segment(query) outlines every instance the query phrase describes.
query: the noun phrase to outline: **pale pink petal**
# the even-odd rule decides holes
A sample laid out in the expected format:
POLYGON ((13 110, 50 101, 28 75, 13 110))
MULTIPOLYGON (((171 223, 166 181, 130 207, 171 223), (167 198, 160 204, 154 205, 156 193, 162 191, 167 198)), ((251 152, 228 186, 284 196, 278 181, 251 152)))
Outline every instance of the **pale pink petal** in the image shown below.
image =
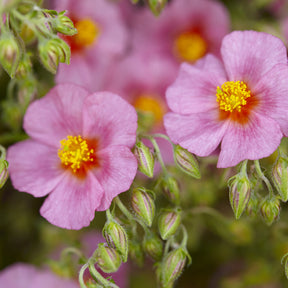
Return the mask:
POLYGON ((221 49, 222 58, 230 81, 244 81, 251 89, 260 80, 262 76, 268 72, 274 65, 281 63, 287 63, 287 55, 286 49, 282 41, 278 38, 272 35, 266 33, 253 31, 235 31, 224 37, 221 49))
POLYGON ((123 146, 111 146, 106 149, 99 151, 98 155, 100 162, 101 169, 92 171, 97 178, 103 188, 105 192, 102 199, 101 205, 96 209, 99 211, 105 210, 109 208, 112 200, 119 194, 129 189, 135 177, 137 170, 137 161, 135 157, 131 151, 127 147, 123 146))
POLYGON ((95 93, 89 96, 85 101, 83 109, 83 136, 89 138, 94 138, 98 139, 99 149, 102 149, 110 145, 123 145, 131 147, 133 146, 136 140, 137 118, 137 114, 134 108, 119 96, 109 92, 98 92, 100 93, 95 93))
POLYGON ((247 159, 252 160, 260 159, 268 156, 274 152, 277 148, 283 135, 282 134, 279 125, 274 120, 253 112, 247 125, 238 125, 235 123, 231 122, 223 138, 221 146, 221 150, 218 161, 217 167, 222 168, 231 167, 236 165, 240 162, 247 159))
POLYGON ((188 150, 193 153, 199 156, 207 156, 215 150, 222 140, 223 136, 227 129, 227 125, 225 121, 218 121, 217 119, 218 111, 212 111, 207 112, 188 115, 181 115, 174 113, 169 113, 165 115, 164 120, 164 125, 166 129, 168 135, 173 142, 180 145, 188 150))
POLYGON ((288 75, 288 67, 286 63, 277 65, 265 74, 253 89, 252 92, 259 100, 259 106, 255 108, 258 114, 264 115, 276 120, 280 127, 284 135, 288 136, 288 108, 288 81, 287 83, 288 75))
POLYGON ((67 170, 65 176, 62 180, 49 195, 40 209, 40 214, 52 224, 62 228, 77 230, 89 225, 95 214, 95 211, 101 203, 104 193, 102 188, 98 181, 92 173, 88 172, 85 179, 79 179, 69 171, 67 170))
POLYGON ((32 140, 24 140, 9 147, 7 155, 7 159, 9 163, 9 169, 10 175, 13 185, 17 190, 30 193, 36 197, 41 197, 51 192, 62 179, 64 175, 60 165, 60 161, 57 154, 57 149, 36 142, 32 140))
POLYGON ((82 109, 83 101, 89 93, 84 88, 71 84, 63 84, 55 87, 48 92, 46 96, 33 102, 28 108, 24 118, 24 128, 29 136, 43 143, 43 144, 59 148, 59 141, 67 137, 67 135, 82 135, 82 109))
POLYGON ((212 55, 208 55, 202 60, 201 60, 199 65, 181 64, 180 71, 178 77, 174 83, 167 89, 166 96, 168 105, 173 112, 184 114, 197 113, 203 112, 209 110, 218 106, 216 99, 217 86, 221 86, 227 80, 223 66, 219 59, 212 55))

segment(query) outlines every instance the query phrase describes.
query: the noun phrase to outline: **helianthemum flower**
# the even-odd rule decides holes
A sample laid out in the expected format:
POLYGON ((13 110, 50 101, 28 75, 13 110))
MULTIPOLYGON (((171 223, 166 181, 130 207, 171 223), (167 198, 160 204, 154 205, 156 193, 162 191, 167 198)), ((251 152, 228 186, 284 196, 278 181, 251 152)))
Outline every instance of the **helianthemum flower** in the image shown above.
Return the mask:
POLYGON ((281 40, 269 34, 252 31, 235 31, 228 35, 223 40, 221 49, 222 61, 212 55, 208 55, 194 66, 187 64, 182 64, 178 77, 173 85, 168 88, 166 95, 169 106, 173 112, 167 114, 163 120, 168 134, 173 141, 199 156, 206 156, 210 154, 221 144, 221 149, 218 161, 218 167, 226 167, 233 166, 246 159, 254 160, 269 156, 278 146, 283 135, 288 136, 288 73, 286 49, 281 40))
POLYGON ((24 119, 24 128, 31 139, 18 143, 9 148, 8 157, 11 179, 15 188, 39 197, 49 194, 40 211, 41 215, 53 224, 67 229, 78 229, 88 225, 93 218, 95 210, 99 211, 108 209, 113 198, 120 193, 129 189, 136 173, 137 167, 136 161, 130 149, 136 141, 137 117, 135 109, 120 97, 108 92, 101 92, 90 95, 84 88, 71 84, 63 84, 55 87, 43 98, 32 103, 28 109, 24 119))
POLYGON ((118 5, 112 1, 100 0, 87 0, 83 1, 73 0, 63 0, 59 1, 55 1, 54 9, 58 11, 68 10, 67 15, 71 18, 78 33, 73 36, 67 36, 65 39, 71 47, 71 65, 60 64, 58 72, 56 76, 56 83, 62 83, 69 82, 82 85, 91 91, 101 90, 103 81, 109 72, 111 66, 117 57, 123 54, 127 46, 128 39, 128 35, 126 27, 122 19, 118 5))

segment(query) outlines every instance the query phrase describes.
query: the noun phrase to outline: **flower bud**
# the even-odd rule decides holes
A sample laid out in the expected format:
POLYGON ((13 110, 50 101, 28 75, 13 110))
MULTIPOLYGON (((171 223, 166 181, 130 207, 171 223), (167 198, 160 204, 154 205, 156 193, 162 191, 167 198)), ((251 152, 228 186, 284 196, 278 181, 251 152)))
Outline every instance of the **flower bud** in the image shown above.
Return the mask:
POLYGON ((161 237, 163 240, 167 240, 170 237, 175 234, 181 222, 181 210, 179 209, 175 210, 171 210, 165 211, 161 213, 158 219, 158 226, 161 237))
POLYGON ((3 33, 0 37, 0 62, 3 67, 10 76, 13 79, 19 63, 22 53, 21 52, 20 46, 18 42, 12 33, 3 33))
POLYGON ((102 271, 106 273, 112 273, 116 272, 119 268, 121 264, 121 258, 117 251, 114 249, 106 246, 105 247, 103 243, 99 243, 97 250, 94 253, 94 257, 97 262, 97 264, 102 271))
POLYGON ((168 253, 166 257, 163 260, 161 267, 161 279, 162 287, 168 287, 174 283, 180 275, 185 267, 187 255, 188 254, 186 250, 181 247, 178 248, 168 253))
POLYGON ((0 160, 0 190, 3 187, 6 182, 8 178, 8 163, 5 158, 6 154, 4 147, 0 146, 1 155, 0 160))
POLYGON ((48 40, 40 42, 38 47, 40 59, 45 68, 49 71, 54 74, 56 73, 59 62, 65 63, 68 64, 70 63, 70 59, 71 53, 69 46, 66 42, 61 39, 57 38, 53 38, 48 40))
POLYGON ((246 214, 251 217, 254 218, 256 218, 258 214, 259 210, 259 200, 255 195, 251 195, 251 196, 247 205, 246 210, 246 214))
POLYGON ((177 206, 180 204, 180 198, 179 185, 177 181, 174 177, 169 176, 162 179, 161 183, 162 189, 163 187, 163 192, 167 199, 177 206))
POLYGON ((160 15, 160 14, 164 8, 166 4, 167 0, 148 0, 149 6, 153 14, 156 16, 160 15))
POLYGON ((243 212, 245 210, 250 198, 251 190, 251 186, 248 178, 246 174, 237 174, 236 177, 229 186, 229 193, 230 203, 236 219, 239 219, 243 212))
POLYGON ((154 156, 149 147, 148 147, 142 142, 140 141, 136 143, 134 153, 137 159, 138 163, 138 167, 139 171, 146 175, 146 176, 151 178, 153 177, 154 167, 154 156))
POLYGON ((146 253, 153 259, 156 261, 158 261, 162 258, 163 250, 163 243, 161 239, 154 233, 151 233, 147 234, 146 232, 143 243, 143 248, 146 253))
POLYGON ((179 145, 174 146, 174 159, 178 167, 185 173, 197 179, 201 179, 201 176, 198 163, 194 155, 187 150, 183 148, 179 145))
POLYGON ((288 162, 285 158, 281 157, 280 157, 275 164, 272 169, 272 176, 273 182, 280 196, 282 201, 285 202, 288 200, 288 162))
POLYGON ((30 58, 30 54, 26 53, 25 53, 20 61, 15 74, 16 78, 20 79, 22 78, 26 78, 28 74, 32 72, 32 63, 30 58))
POLYGON ((135 212, 140 219, 149 227, 151 227, 155 213, 155 210, 154 195, 153 191, 145 189, 146 188, 134 188, 132 192, 132 197, 131 201, 132 207, 135 212))
POLYGON ((52 22, 52 28, 57 32, 59 32, 65 35, 71 36, 76 34, 77 33, 77 29, 75 28, 72 20, 68 17, 64 15, 66 11, 63 11, 58 14, 58 18, 57 16, 51 20, 52 22))
POLYGON ((129 255, 133 261, 134 261, 139 265, 137 266, 142 266, 144 261, 144 254, 142 249, 142 245, 138 242, 140 241, 131 240, 130 242, 129 240, 129 255))
POLYGON ((274 196, 271 198, 267 197, 261 204, 260 211, 263 219, 266 224, 270 226, 273 222, 279 219, 281 206, 280 207, 280 202, 278 198, 274 196))
POLYGON ((128 237, 126 232, 124 228, 119 224, 113 221, 109 222, 106 222, 106 223, 103 229, 103 235, 105 238, 109 247, 116 249, 116 251, 120 254, 121 258, 124 263, 127 262, 128 252, 128 237))

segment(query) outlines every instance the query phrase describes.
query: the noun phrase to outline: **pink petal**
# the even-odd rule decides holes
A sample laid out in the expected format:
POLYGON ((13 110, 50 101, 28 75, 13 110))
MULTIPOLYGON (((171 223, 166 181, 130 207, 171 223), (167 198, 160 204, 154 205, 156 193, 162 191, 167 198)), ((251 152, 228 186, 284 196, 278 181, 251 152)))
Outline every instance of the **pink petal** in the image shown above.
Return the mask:
POLYGON ((259 107, 256 107, 258 114, 265 115, 277 121, 281 129, 284 135, 288 136, 288 96, 288 86, 287 82, 288 76, 288 68, 286 63, 277 65, 265 74, 253 89, 252 92, 259 100, 259 107))
POLYGON ((220 143, 226 130, 227 126, 226 122, 221 122, 217 119, 218 111, 213 111, 211 110, 204 113, 193 114, 189 115, 181 115, 174 113, 169 113, 165 115, 164 120, 164 125, 166 129, 168 135, 174 143, 178 144, 185 148, 191 152, 199 156, 207 156, 213 152, 217 147, 220 143))
POLYGON ((208 55, 202 60, 201 60, 199 65, 191 65, 185 63, 181 65, 179 74, 175 82, 167 89, 166 96, 168 105, 174 112, 182 114, 199 113, 209 110, 218 106, 216 99, 217 86, 221 86, 227 80, 223 66, 219 59, 212 55, 208 55))
POLYGON ((100 159, 101 169, 94 172, 95 175, 103 188, 105 192, 100 206, 96 210, 100 211, 108 209, 114 197, 123 192, 129 189, 135 177, 137 170, 137 162, 134 155, 132 153, 127 147, 123 146, 111 146, 106 149, 99 151, 98 155, 100 159))
POLYGON ((286 49, 282 41, 276 37, 266 33, 253 31, 235 31, 224 37, 221 49, 222 58, 230 81, 245 81, 248 87, 253 87, 261 78, 265 74, 275 65, 281 63, 287 63, 286 49))
POLYGON ((65 178, 58 184, 45 201, 40 210, 40 214, 51 223, 62 228, 77 230, 89 225, 94 216, 95 212, 102 200, 104 191, 98 181, 91 172, 88 173, 85 179, 79 179, 73 175, 69 170, 65 174, 65 178))
POLYGON ((28 135, 44 144, 59 148, 59 141, 67 137, 67 135, 82 135, 82 109, 83 101, 89 93, 84 88, 71 84, 63 84, 55 87, 44 97, 33 102, 28 108, 24 118, 24 128, 28 135))
POLYGON ((95 138, 99 140, 99 150, 110 145, 123 145, 131 147, 133 146, 136 140, 137 118, 137 114, 134 108, 127 102, 117 95, 109 92, 98 92, 100 93, 95 93, 89 96, 85 101, 83 109, 83 136, 89 138, 95 138))
POLYGON ((51 192, 64 176, 63 171, 60 167, 60 161, 57 154, 57 149, 47 146, 32 140, 26 140, 15 144, 8 149, 7 159, 9 163, 9 169, 10 175, 13 185, 17 190, 29 193, 37 197, 41 197, 51 192))
POLYGON ((244 126, 231 122, 223 138, 219 157, 217 167, 222 168, 231 167, 236 165, 240 162, 247 159, 252 160, 260 159, 268 156, 274 152, 277 148, 283 135, 282 134, 279 125, 274 120, 254 112, 248 124, 244 126))

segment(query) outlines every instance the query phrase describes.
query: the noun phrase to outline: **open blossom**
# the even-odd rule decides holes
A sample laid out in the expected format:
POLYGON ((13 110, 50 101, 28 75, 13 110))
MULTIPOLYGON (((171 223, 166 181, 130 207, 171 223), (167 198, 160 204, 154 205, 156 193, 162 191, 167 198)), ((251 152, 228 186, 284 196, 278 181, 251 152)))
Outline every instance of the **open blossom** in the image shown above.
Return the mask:
POLYGON ((22 142, 17 143, 8 149, 9 170, 14 187, 20 191, 28 192, 36 197, 41 197, 49 194, 40 211, 41 215, 54 225, 70 229, 79 229, 88 225, 94 217, 94 212, 105 210, 109 207, 113 198, 120 193, 129 189, 137 171, 137 162, 130 149, 135 144, 137 124, 137 115, 135 109, 119 96, 108 92, 102 92, 91 94, 83 88, 72 84, 63 84, 55 87, 43 98, 34 102, 28 107, 24 120, 24 129, 31 138, 22 142))
POLYGON ((228 35, 223 40, 221 49, 222 61, 212 55, 208 55, 194 66, 187 64, 182 64, 178 77, 173 85, 169 87, 166 94, 168 105, 173 111, 164 116, 164 124, 168 134, 173 141, 199 156, 208 156, 221 144, 221 149, 217 166, 223 168, 233 166, 246 159, 254 160, 269 156, 278 146, 283 135, 288 136, 288 73, 286 49, 281 40, 269 34, 252 31, 235 31, 228 35))
POLYGON ((71 18, 78 33, 73 36, 67 36, 65 39, 71 47, 71 65, 60 64, 58 72, 56 76, 56 83, 70 82, 84 86, 91 91, 101 90, 104 79, 107 77, 111 67, 116 58, 123 54, 126 48, 128 41, 128 36, 126 27, 124 23, 117 3, 112 3, 112 1, 102 0, 87 0, 83 1, 73 0, 54 1, 55 4, 53 8, 58 11, 68 10, 67 16, 71 18))
POLYGON ((33 266, 29 264, 20 263, 16 263, 6 268, 0 272, 0 287, 19 288, 40 288, 38 287, 45 288, 79 288, 79 284, 74 280, 62 278, 56 275, 47 269, 40 269, 33 266))
POLYGON ((161 13, 159 17, 155 17, 148 8, 136 14, 133 23, 133 45, 135 49, 153 53, 158 52, 173 59, 177 66, 182 62, 194 62, 208 53, 218 54, 222 39, 229 31, 229 16, 228 12, 220 2, 207 0, 177 0, 167 4, 165 8, 161 13))

